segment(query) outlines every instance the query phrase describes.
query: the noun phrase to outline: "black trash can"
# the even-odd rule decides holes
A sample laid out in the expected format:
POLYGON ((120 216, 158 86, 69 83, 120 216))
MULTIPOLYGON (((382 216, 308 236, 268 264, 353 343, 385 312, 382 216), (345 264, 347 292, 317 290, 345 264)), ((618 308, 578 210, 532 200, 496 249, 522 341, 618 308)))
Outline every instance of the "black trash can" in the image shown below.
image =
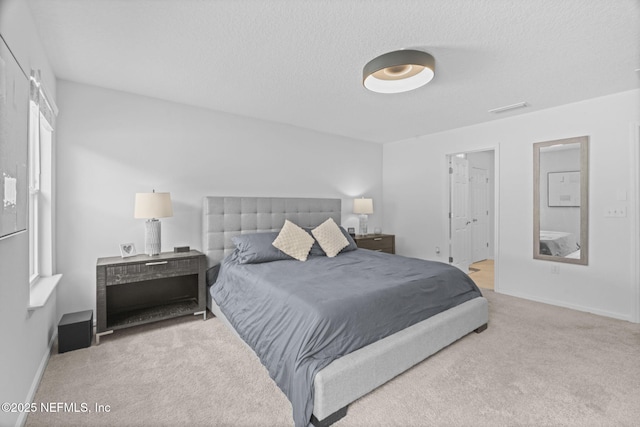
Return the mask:
POLYGON ((93 331, 93 310, 86 310, 86 311, 64 314, 61 319, 58 325, 58 352, 62 353, 91 346, 93 331))

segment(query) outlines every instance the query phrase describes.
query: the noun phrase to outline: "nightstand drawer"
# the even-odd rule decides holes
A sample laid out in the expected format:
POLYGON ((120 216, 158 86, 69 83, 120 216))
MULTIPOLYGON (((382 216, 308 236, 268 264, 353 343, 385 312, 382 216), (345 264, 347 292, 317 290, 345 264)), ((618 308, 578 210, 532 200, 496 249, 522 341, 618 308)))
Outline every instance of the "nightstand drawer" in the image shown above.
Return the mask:
POLYGON ((395 235, 368 235, 366 236, 356 236, 355 240, 358 247, 360 248, 383 252, 394 254, 395 252, 395 235))
POLYGON ((159 260, 151 260, 143 262, 120 265, 106 266, 106 284, 107 286, 125 283, 129 283, 162 278, 180 276, 191 274, 198 274, 199 262, 198 258, 189 258, 185 259, 159 260))

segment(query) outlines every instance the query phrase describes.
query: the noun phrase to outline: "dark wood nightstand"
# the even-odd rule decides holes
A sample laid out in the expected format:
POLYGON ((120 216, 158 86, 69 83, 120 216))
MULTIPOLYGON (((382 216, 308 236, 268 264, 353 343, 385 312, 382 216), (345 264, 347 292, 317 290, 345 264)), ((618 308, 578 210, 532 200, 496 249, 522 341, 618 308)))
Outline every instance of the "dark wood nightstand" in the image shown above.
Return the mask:
POLYGON ((395 235, 383 234, 370 234, 366 235, 357 235, 353 238, 358 247, 391 254, 395 254, 395 235))
POLYGON ((206 256, 198 251, 192 251, 181 253, 166 252, 156 256, 140 255, 127 258, 115 257, 101 258, 97 259, 97 320, 96 343, 99 344, 100 336, 112 333, 115 330, 189 314, 203 315, 206 320, 206 286, 205 282, 206 256))

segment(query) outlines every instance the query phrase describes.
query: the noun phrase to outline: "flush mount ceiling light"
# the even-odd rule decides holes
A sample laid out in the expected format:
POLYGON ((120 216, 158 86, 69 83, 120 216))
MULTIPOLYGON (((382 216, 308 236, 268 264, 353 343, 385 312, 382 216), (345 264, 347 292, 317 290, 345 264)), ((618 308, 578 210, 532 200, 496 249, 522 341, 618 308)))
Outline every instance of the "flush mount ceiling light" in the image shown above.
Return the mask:
POLYGON ((372 91, 380 93, 395 93, 404 92, 416 89, 430 82, 434 78, 435 64, 435 60, 433 56, 425 52, 414 50, 400 50, 384 54, 375 58, 365 65, 363 72, 363 83, 366 88, 372 91))

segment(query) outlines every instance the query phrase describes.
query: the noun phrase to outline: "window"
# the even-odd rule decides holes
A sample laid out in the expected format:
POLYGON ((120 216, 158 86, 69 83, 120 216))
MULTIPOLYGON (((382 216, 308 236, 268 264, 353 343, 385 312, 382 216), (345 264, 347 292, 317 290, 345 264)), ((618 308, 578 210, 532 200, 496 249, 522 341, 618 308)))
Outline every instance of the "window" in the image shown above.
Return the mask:
POLYGON ((52 225, 53 177, 53 143, 54 121, 57 110, 53 102, 40 82, 40 72, 32 71, 30 82, 29 139, 29 220, 28 226, 29 234, 29 276, 31 285, 35 284, 39 279, 53 275, 53 229, 52 225))

